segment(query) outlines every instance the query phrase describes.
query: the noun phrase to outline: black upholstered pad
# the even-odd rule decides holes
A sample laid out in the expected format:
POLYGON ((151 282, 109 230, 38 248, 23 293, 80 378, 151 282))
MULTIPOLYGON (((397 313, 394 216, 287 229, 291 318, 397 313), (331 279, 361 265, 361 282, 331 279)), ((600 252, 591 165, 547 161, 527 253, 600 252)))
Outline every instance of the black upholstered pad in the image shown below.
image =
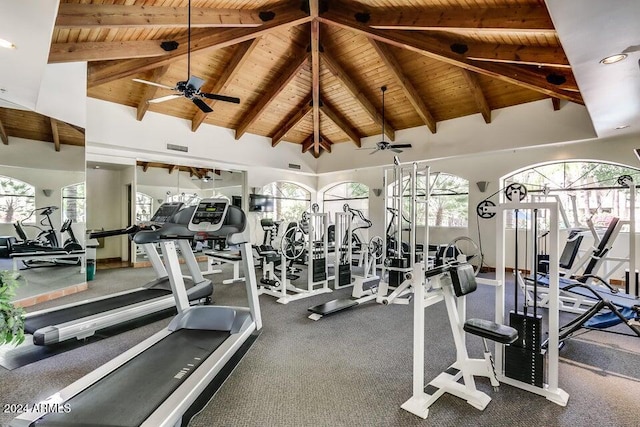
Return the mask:
POLYGON ((465 322, 464 327, 465 332, 503 344, 509 344, 514 342, 518 336, 517 330, 509 326, 498 324, 494 322, 482 319, 470 319, 465 322))
POLYGON ((477 286, 473 266, 470 264, 461 264, 451 268, 450 273, 454 291, 456 296, 458 297, 466 295, 476 290, 477 286))

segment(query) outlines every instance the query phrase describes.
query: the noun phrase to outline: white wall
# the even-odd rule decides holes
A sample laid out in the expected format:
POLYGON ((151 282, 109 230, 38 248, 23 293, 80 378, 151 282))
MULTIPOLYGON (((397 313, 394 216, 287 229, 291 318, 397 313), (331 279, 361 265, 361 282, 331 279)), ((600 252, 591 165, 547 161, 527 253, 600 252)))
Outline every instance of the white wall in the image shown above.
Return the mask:
MULTIPOLYGON (((127 199, 126 194, 128 184, 135 185, 135 167, 131 166, 114 170, 88 168, 87 173, 87 229, 104 230, 118 229, 126 227, 128 223, 127 199)), ((97 259, 116 258, 127 260, 128 254, 127 248, 129 244, 127 236, 105 238, 105 247, 97 249, 97 259)))
MULTIPOLYGON (((572 141, 579 141, 596 137, 587 110, 582 106, 571 103, 565 103, 559 111, 554 111, 550 100, 543 100, 492 111, 492 122, 487 125, 479 114, 438 122, 437 133, 433 134, 424 126, 397 131, 395 143, 411 143, 413 147, 398 155, 402 162, 441 159, 495 151, 516 149, 572 141)), ((393 163, 394 152, 379 152, 371 156, 367 150, 359 150, 352 144, 344 143, 333 146, 331 155, 322 155, 318 160, 317 173, 324 173, 378 166, 389 165, 393 163)), ((361 139, 363 147, 371 147, 381 139, 381 135, 361 139)))
POLYGON ((280 144, 275 150, 271 146, 269 138, 246 133, 240 140, 236 141, 233 130, 205 124, 195 133, 191 131, 189 121, 151 112, 147 113, 142 121, 136 121, 136 112, 134 108, 89 98, 87 102, 87 128, 86 135, 88 148, 93 154, 105 149, 113 154, 117 151, 125 157, 134 157, 140 160, 150 160, 161 161, 173 164, 177 163, 197 167, 215 167, 216 163, 223 169, 230 168, 244 170, 250 167, 266 167, 284 170, 289 170, 289 163, 298 164, 301 172, 314 173, 316 168, 316 160, 309 153, 302 154, 300 146, 292 144, 280 144), (167 143, 188 146, 188 153, 166 150, 167 143))

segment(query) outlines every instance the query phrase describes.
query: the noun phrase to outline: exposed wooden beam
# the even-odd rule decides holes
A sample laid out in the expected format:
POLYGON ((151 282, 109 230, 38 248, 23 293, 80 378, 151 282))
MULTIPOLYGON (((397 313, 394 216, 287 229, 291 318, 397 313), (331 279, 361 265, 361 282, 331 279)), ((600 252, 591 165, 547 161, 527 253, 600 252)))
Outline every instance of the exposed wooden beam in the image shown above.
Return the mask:
POLYGON ((408 78, 403 72, 399 63, 388 46, 373 39, 368 39, 389 70, 394 76, 402 89, 405 95, 421 119, 428 127, 432 133, 436 133, 436 121, 431 113, 423 101, 420 95, 408 78))
POLYGON ((331 147, 333 144, 331 141, 327 140, 324 136, 320 135, 319 144, 318 144, 321 148, 330 153, 331 153, 332 150, 331 147))
POLYGON ((278 130, 272 137, 272 147, 275 147, 286 135, 290 131, 308 115, 312 108, 311 105, 311 95, 303 102, 302 106, 297 107, 294 112, 287 120, 284 126, 281 126, 278 130))
MULTIPOLYGON (((320 32, 319 28, 320 22, 315 18, 311 23, 311 65, 312 83, 313 133, 314 146, 317 150, 320 138, 320 65, 319 42, 320 32)), ((316 18, 318 17, 318 0, 309 0, 310 13, 311 17, 316 18)))
POLYGON ((190 176, 194 176, 195 175, 199 180, 201 177, 199 169, 193 167, 189 167, 190 172, 190 176))
POLYGON ((554 111, 559 111, 561 107, 560 99, 553 97, 551 98, 554 111))
MULTIPOLYGON (((239 44, 232 58, 226 65, 222 75, 215 79, 209 81, 205 83, 201 90, 206 93, 222 93, 228 90, 234 79, 242 68, 255 48, 260 43, 260 38, 256 38, 239 44)), ((192 119, 191 129, 194 133, 203 122, 206 117, 206 113, 198 109, 192 119)), ((212 109, 216 102, 215 100, 207 100, 206 102, 212 109)))
POLYGON ((175 171, 179 169, 179 166, 177 165, 172 165, 169 169, 169 174, 171 174, 175 171))
MULTIPOLYGON (((381 127, 383 127, 382 114, 378 112, 374 105, 366 96, 357 84, 352 80, 348 74, 339 64, 332 55, 325 51, 321 56, 325 64, 332 74, 337 77, 360 105, 364 111, 368 113, 372 120, 381 127)), ((391 141, 395 141, 395 131, 386 119, 384 125, 385 133, 391 141)))
POLYGON ((85 129, 79 126, 68 123, 65 123, 66 125, 70 127, 76 131, 84 137, 85 135, 85 129))
POLYGON ((8 136, 5 129, 3 124, 1 120, 0 121, 0 139, 4 145, 8 145, 9 143, 8 136))
MULTIPOLYGON (((154 98, 159 88, 157 86, 147 85, 139 85, 144 86, 143 91, 144 91, 141 99, 138 104, 136 117, 138 121, 141 121, 146 113, 150 105, 148 101, 154 98)), ((149 76, 149 81, 154 82, 158 82, 167 71, 169 67, 168 65, 159 67, 152 71, 154 72, 149 76)))
POLYGON ((50 124, 52 133, 52 137, 56 153, 60 151, 60 143, 61 145, 59 134, 58 123, 56 119, 52 118, 50 118, 50 124))
MULTIPOLYGON (((187 28, 187 7, 170 7, 135 5, 81 4, 60 3, 55 26, 59 28, 156 28, 164 27, 179 28, 187 28)), ((191 12, 191 27, 254 27, 262 25, 265 21, 261 17, 269 17, 259 12, 269 12, 269 10, 235 9, 219 9, 192 7, 191 12)))
POLYGON ((338 113, 329 105, 325 101, 320 107, 321 111, 342 130, 357 147, 361 147, 361 142, 360 137, 356 130, 347 122, 347 120, 338 113))
POLYGON ((309 57, 308 53, 303 54, 292 52, 291 60, 284 70, 280 73, 276 73, 279 77, 275 81, 270 83, 266 86, 270 89, 260 96, 257 104, 250 108, 250 114, 247 114, 236 130, 235 138, 238 140, 266 109, 273 100, 288 84, 298 73, 307 61, 309 57))
POLYGON ((484 119, 487 124, 491 123, 491 110, 485 97, 476 74, 465 69, 461 69, 462 74, 465 79, 467 83, 477 106, 484 119))
POLYGON ((418 13, 413 9, 399 7, 387 8, 376 8, 372 10, 362 10, 358 17, 368 25, 378 29, 417 30, 484 30, 529 31, 555 33, 554 25, 545 6, 542 4, 534 6, 504 7, 488 8, 477 7, 469 8, 430 8, 422 10, 418 13))
POLYGON ((310 135, 308 138, 303 141, 302 146, 302 153, 304 153, 308 151, 314 144, 313 137, 313 135, 310 135))
MULTIPOLYGON (((469 59, 475 59, 489 61, 508 62, 541 66, 549 66, 565 68, 571 67, 561 46, 537 46, 494 43, 485 43, 468 39, 457 40, 443 34, 433 33, 429 34, 416 32, 410 33, 387 29, 382 32, 388 34, 402 34, 406 37, 415 38, 430 45, 436 50, 452 52, 452 44, 464 45, 464 51, 460 54, 469 59)), ((365 21, 360 14, 350 14, 345 9, 350 7, 338 2, 326 16, 330 17, 341 16, 354 23, 372 31, 380 31, 361 21, 365 21)), ((406 11, 410 17, 418 17, 423 13, 416 13, 414 9, 412 12, 406 11)))
POLYGON ((321 151, 319 147, 320 146, 313 145, 311 151, 311 155, 312 153, 313 157, 317 159, 321 155, 321 151))
POLYGON ((510 64, 470 60, 463 55, 452 52, 450 47, 443 49, 440 43, 433 44, 419 34, 408 34, 397 31, 384 31, 371 28, 348 17, 332 8, 318 19, 325 23, 361 34, 372 39, 408 50, 472 71, 486 75, 548 95, 578 103, 583 104, 575 79, 569 70, 556 71, 550 72, 548 68, 536 69, 510 64), (559 76, 566 81, 559 84, 553 84, 546 80, 551 75, 559 76))
POLYGON ((93 61, 124 59, 134 58, 156 57, 170 54, 161 47, 162 40, 143 40, 139 41, 82 42, 62 43, 52 43, 49 55, 48 62, 53 63, 93 61))
POLYGON ((147 171, 149 167, 149 162, 141 162, 141 164, 143 172, 147 172, 147 171))
MULTIPOLYGON (((192 32, 191 53, 203 53, 223 48, 257 38, 272 32, 285 29, 308 22, 312 19, 298 8, 293 6, 276 14, 274 19, 259 27, 251 28, 201 29, 192 32)), ((183 36, 175 40, 180 44, 177 49, 162 57, 142 58, 102 63, 90 63, 88 70, 88 84, 89 88, 123 78, 186 58, 187 54, 187 37, 183 36)))

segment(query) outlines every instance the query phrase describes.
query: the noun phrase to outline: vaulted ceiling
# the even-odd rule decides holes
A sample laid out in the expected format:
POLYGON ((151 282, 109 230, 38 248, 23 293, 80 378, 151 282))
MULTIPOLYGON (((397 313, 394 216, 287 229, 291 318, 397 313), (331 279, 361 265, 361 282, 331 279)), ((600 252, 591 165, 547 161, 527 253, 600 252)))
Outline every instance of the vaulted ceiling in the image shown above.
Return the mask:
POLYGON ((549 98, 549 108, 559 109, 561 100, 583 104, 581 95, 543 0, 316 0, 300 1, 192 0, 191 74, 206 80, 201 90, 240 98, 240 104, 207 100, 214 111, 206 115, 185 98, 151 104, 146 101, 173 93, 168 90, 132 81, 133 77, 172 86, 187 79, 188 0, 62 0, 53 35, 49 62, 88 61, 88 96, 137 108, 138 121, 151 111, 190 120, 194 133, 205 123, 233 129, 238 140, 247 132, 270 137, 274 147, 283 141, 296 144, 317 157, 337 143, 352 143, 360 147, 360 138, 380 134, 383 122, 381 88, 386 85, 384 123, 386 138, 393 141, 397 130, 424 125, 434 134, 440 121, 479 113, 486 124, 491 124, 492 110, 549 98))
POLYGON ((61 151, 61 145, 66 145, 85 146, 85 131, 84 129, 38 113, 26 110, 6 108, 0 107, 0 143, 10 145, 9 137, 13 137, 31 140, 49 142, 53 143, 55 151, 61 151))

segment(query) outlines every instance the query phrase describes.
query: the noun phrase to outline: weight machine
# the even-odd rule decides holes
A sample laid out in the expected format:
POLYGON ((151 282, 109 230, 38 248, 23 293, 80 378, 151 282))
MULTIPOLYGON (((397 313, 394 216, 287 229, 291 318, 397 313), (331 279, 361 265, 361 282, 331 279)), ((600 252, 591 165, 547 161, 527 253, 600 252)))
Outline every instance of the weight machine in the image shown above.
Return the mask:
MULTIPOLYGON (((349 309, 362 304, 376 299, 376 292, 380 278, 376 274, 376 264, 383 256, 383 241, 379 236, 375 236, 367 243, 361 243, 362 263, 364 269, 362 275, 352 274, 352 260, 353 234, 352 223, 356 214, 364 218, 361 211, 349 208, 348 204, 344 204, 342 212, 335 212, 335 261, 334 290, 346 287, 353 286, 351 298, 342 298, 329 301, 309 308, 308 311, 312 313, 308 317, 313 320, 318 320, 325 316, 349 309)), ((369 220, 365 219, 366 223, 371 224, 369 220)))
POLYGON ((389 224, 387 230, 393 230, 393 235, 384 239, 383 253, 385 257, 383 261, 381 279, 378 290, 376 301, 383 304, 409 304, 411 280, 406 279, 416 264, 422 262, 423 253, 417 251, 416 226, 418 218, 418 204, 424 204, 424 212, 424 242, 428 245, 429 237, 429 229, 426 215, 430 192, 429 185, 430 166, 420 166, 416 163, 401 165, 397 157, 394 157, 394 166, 384 169, 383 183, 386 203, 391 204, 391 210, 385 208, 385 223, 389 224), (403 222, 405 214, 411 225, 407 245, 403 245, 403 222), (425 194, 418 194, 417 181, 420 176, 426 176, 426 183, 425 194))
POLYGON ((311 213, 304 212, 302 224, 290 224, 280 241, 280 277, 276 275, 274 262, 264 262, 263 277, 260 281, 259 294, 267 294, 278 298, 277 302, 284 304, 292 301, 310 297, 319 294, 332 292, 327 283, 330 279, 328 272, 328 214, 318 212, 318 204, 313 204, 311 213), (300 278, 297 274, 289 270, 287 263, 304 259, 306 253, 307 259, 307 289, 295 287, 290 281, 300 278))
MULTIPOLYGON (((522 203, 518 201, 496 205, 489 205, 482 211, 498 217, 496 228, 497 243, 496 258, 496 280, 475 279, 472 265, 449 263, 425 271, 424 265, 418 262, 414 271, 408 274, 414 292, 413 367, 413 395, 400 407, 424 419, 428 416, 429 408, 445 392, 459 397, 482 411, 492 399, 488 395, 476 389, 473 376, 487 376, 495 388, 501 382, 540 395, 561 406, 566 406, 569 396, 566 392, 558 387, 558 345, 559 340, 558 285, 558 207, 556 203, 522 203), (505 218, 507 211, 548 211, 551 224, 549 232, 550 277, 548 323, 550 348, 545 354, 541 352, 541 332, 537 315, 529 316, 527 312, 520 313, 517 301, 515 311, 510 313, 511 326, 502 325, 506 318, 505 307, 505 218), (456 362, 425 386, 424 370, 425 362, 425 308, 444 300, 456 346, 456 362), (495 321, 476 319, 466 320, 466 305, 464 296, 476 289, 476 282, 492 286, 495 290, 495 321), (495 364, 485 342, 484 359, 470 359, 467 355, 464 332, 495 342, 495 364), (540 361, 547 365, 546 382, 540 361)), ((517 189, 512 194, 513 200, 520 200, 517 189)), ((517 298, 518 285, 513 287, 517 298)))

